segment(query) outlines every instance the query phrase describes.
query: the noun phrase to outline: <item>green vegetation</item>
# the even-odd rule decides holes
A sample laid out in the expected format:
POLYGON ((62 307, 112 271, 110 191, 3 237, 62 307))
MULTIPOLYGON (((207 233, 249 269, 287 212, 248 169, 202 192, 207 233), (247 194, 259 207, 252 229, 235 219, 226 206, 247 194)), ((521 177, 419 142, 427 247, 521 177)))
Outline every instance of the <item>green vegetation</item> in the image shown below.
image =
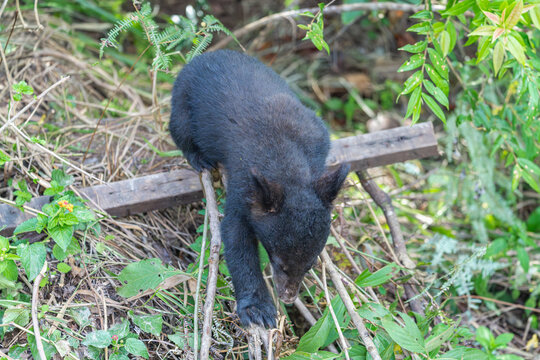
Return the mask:
MULTIPOLYGON (((423 9, 403 13, 369 9, 370 2, 351 0, 344 4, 362 4, 367 7, 332 17, 324 12, 335 3, 296 13, 293 31, 278 20, 236 39, 224 24, 240 27, 241 18, 220 18, 204 0, 193 2, 190 11, 152 8, 150 2, 39 0, 21 0, 18 6, 11 1, 0 14, 0 77, 7 80, 0 87, 0 201, 27 215, 12 234, 0 236, 0 359, 40 358, 39 342, 47 358, 84 359, 191 358, 199 347, 203 320, 202 307, 208 277, 209 237, 204 205, 191 205, 117 219, 101 212, 77 194, 82 187, 170 170, 183 161, 166 131, 172 80, 182 65, 209 48, 216 36, 230 37, 270 64, 288 80, 298 96, 331 123, 336 137, 364 131, 381 118, 404 124, 428 120, 435 122, 443 157, 388 166, 373 177, 391 197, 416 269, 403 268, 391 251, 389 229, 381 210, 374 206, 354 173, 336 206, 334 228, 327 247, 353 303, 382 359, 531 359, 539 351, 540 277, 540 94, 540 3, 536 1, 450 0, 443 5, 422 1, 423 9), (40 100, 39 96, 64 75, 72 77, 40 100), (390 58, 393 70, 376 70, 379 58, 390 58), (35 338, 33 317, 38 322, 41 340, 35 338), (33 198, 48 196, 48 202, 35 205, 33 198), (422 304, 422 311, 412 311, 414 301, 422 304), (406 286, 414 286, 416 293, 410 296, 406 286), (18 113, 34 100, 27 112, 18 113)), ((320 263, 306 277, 299 298, 316 321, 312 326, 295 306, 280 305, 279 331, 274 332, 274 352, 286 359, 369 359, 366 347, 334 283, 320 263)), ((248 359, 248 339, 235 317, 233 291, 227 267, 221 259, 212 322, 212 359, 248 359)), ((269 5, 273 12, 303 7, 303 1, 269 5)), ((268 258, 261 246, 262 268, 269 274, 268 258)), ((220 212, 227 197, 217 188, 220 212)), ((250 14, 253 21, 268 14, 260 12, 250 14)))

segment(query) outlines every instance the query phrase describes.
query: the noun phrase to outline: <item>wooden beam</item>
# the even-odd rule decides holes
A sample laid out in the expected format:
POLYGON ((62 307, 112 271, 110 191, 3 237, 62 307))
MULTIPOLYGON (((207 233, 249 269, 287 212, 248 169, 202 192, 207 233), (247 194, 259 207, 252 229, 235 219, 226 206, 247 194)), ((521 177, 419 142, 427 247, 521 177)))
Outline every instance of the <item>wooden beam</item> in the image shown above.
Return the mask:
MULTIPOLYGON (((101 208, 113 216, 121 217, 170 207, 194 202, 200 200, 203 196, 198 174, 192 170, 181 169, 168 172, 154 174, 107 184, 84 188, 80 190, 82 196, 97 204, 101 208)), ((415 159, 438 155, 437 144, 431 123, 422 123, 407 127, 401 127, 383 131, 340 139, 333 141, 328 159, 328 165, 334 167, 344 163, 350 163, 352 171, 380 166, 415 159)), ((32 216, 8 205, 0 205, 0 228, 5 227, 0 233, 5 236, 11 234, 17 225, 32 216)), ((43 196, 34 199, 26 205, 32 208, 39 209, 51 200, 49 196, 43 196)))

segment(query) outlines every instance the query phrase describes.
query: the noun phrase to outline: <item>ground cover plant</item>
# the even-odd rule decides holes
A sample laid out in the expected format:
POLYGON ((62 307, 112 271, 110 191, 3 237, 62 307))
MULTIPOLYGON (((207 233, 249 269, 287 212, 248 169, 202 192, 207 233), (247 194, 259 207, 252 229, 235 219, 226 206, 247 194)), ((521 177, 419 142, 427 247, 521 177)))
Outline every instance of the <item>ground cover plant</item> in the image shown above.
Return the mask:
MULTIPOLYGON (((365 359, 377 354, 382 359, 534 359, 540 351, 538 319, 540 312, 540 175, 539 74, 540 4, 536 1, 482 1, 478 0, 375 3, 350 1, 315 4, 299 1, 271 2, 243 1, 241 5, 215 1, 186 2, 169 6, 167 2, 21 0, 0 2, 0 201, 28 217, 12 233, 2 232, 0 239, 0 358, 128 359, 133 358, 198 359, 204 318, 202 310, 209 278, 210 236, 206 201, 122 218, 113 218, 79 195, 80 188, 176 169, 186 164, 167 133, 172 80, 183 65, 204 51, 227 46, 257 56, 282 75, 306 105, 316 109, 338 137, 424 121, 434 121, 438 134, 441 158, 406 162, 351 175, 336 204, 331 234, 321 260, 304 280, 299 302, 293 306, 279 305, 278 330, 272 333, 272 355, 290 359, 365 359), (406 266, 393 250, 388 220, 366 191, 370 179, 390 195, 414 267, 406 266), (373 341, 374 349, 366 349, 366 336, 373 341), (49 196, 45 203, 36 203, 36 197, 49 196), (358 318, 367 331, 359 331, 358 318)), ((211 328, 210 359, 248 359, 250 336, 235 316, 233 290, 227 268, 221 256, 211 328)), ((217 188, 217 209, 222 213, 227 193, 217 188)), ((262 253, 262 267, 269 276, 268 258, 262 253)))

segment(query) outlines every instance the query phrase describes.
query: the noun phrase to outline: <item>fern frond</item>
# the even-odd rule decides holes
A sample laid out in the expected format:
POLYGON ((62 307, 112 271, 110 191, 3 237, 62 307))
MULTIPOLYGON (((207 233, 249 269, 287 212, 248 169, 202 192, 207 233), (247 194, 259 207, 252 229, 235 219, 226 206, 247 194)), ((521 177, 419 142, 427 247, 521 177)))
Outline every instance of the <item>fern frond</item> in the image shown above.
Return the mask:
POLYGON ((194 40, 193 39, 194 45, 191 49, 186 55, 186 59, 189 63, 194 57, 199 55, 203 53, 210 44, 212 40, 213 36, 211 33, 207 33, 209 34, 198 35, 194 40))
POLYGON ((113 28, 108 33, 106 38, 101 39, 100 54, 100 59, 103 55, 105 47, 113 47, 118 48, 118 43, 116 40, 120 33, 120 32, 125 31, 133 27, 137 23, 136 18, 131 15, 130 16, 117 22, 113 28))

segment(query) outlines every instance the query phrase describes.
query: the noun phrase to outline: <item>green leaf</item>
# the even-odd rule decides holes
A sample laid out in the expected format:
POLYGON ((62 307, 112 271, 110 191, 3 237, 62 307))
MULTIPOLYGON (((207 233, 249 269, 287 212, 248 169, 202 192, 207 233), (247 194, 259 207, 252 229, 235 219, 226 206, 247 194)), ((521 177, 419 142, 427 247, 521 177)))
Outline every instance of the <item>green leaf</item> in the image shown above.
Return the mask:
POLYGON ((422 71, 417 71, 406 80, 404 84, 404 87, 400 95, 405 95, 411 92, 412 91, 422 83, 423 77, 422 71))
POLYGON ((449 16, 447 15, 457 16, 462 14, 466 12, 470 7, 474 5, 475 1, 476 0, 466 0, 464 1, 456 2, 451 8, 447 10, 442 13, 443 16, 449 16))
POLYGON ((157 337, 159 337, 161 333, 162 329, 162 324, 163 322, 162 315, 159 314, 155 315, 134 315, 132 311, 130 311, 129 314, 134 323, 142 330, 151 334, 157 337))
POLYGON ((495 340, 493 335, 489 329, 485 326, 481 326, 477 328, 476 335, 476 341, 480 343, 484 348, 490 351, 491 351, 495 340))
POLYGON ((5 268, 2 274, 8 281, 13 281, 13 282, 17 281, 18 277, 18 268, 16 264, 13 260, 7 260, 6 263, 5 268))
MULTIPOLYGON (((51 359, 56 352, 56 348, 54 347, 53 342, 47 342, 43 340, 44 339, 51 340, 46 334, 41 335, 42 339, 42 343, 45 355, 47 360, 51 359)), ((33 329, 31 334, 27 332, 27 339, 33 359, 41 359, 41 358, 37 349, 37 345, 33 333, 33 329)))
POLYGON ((530 9, 530 14, 531 20, 536 29, 540 30, 540 5, 536 5, 536 6, 530 9))
POLYGON ((356 279, 355 282, 358 286, 363 287, 373 287, 378 286, 388 281, 398 273, 400 268, 394 262, 385 266, 379 270, 374 273, 370 273, 368 269, 364 270, 356 279))
POLYGON ((514 336, 514 334, 510 333, 504 333, 500 335, 495 339, 495 344, 496 348, 500 348, 505 347, 511 342, 514 336))
POLYGON ((424 93, 422 93, 422 98, 437 117, 444 123, 446 123, 446 119, 444 113, 432 97, 424 93))
POLYGON ((69 225, 62 226, 57 226, 49 230, 49 234, 60 248, 64 251, 66 251, 72 240, 73 233, 74 231, 73 226, 69 225))
POLYGON ((301 338, 296 351, 300 351, 312 353, 317 351, 325 342, 330 333, 331 328, 334 326, 332 317, 328 312, 318 319, 318 320, 301 338))
POLYGON ((405 117, 406 118, 407 118, 412 114, 413 114, 416 109, 421 106, 420 102, 421 98, 421 87, 417 87, 413 92, 409 100, 407 110, 405 117))
POLYGON ((63 170, 58 169, 54 169, 52 172, 51 177, 52 180, 56 181, 56 182, 59 186, 66 187, 74 183, 74 178, 70 175, 66 174, 63 170))
POLYGON ((444 30, 440 35, 440 39, 439 40, 441 48, 443 52, 443 56, 445 56, 446 57, 450 51, 451 42, 450 35, 448 32, 449 31, 444 30))
POLYGON ((18 246, 17 251, 17 255, 19 255, 21 259, 21 263, 27 275, 29 281, 33 281, 40 272, 45 262, 46 258, 46 250, 44 245, 42 242, 39 242, 28 245, 29 244, 22 244, 18 246))
POLYGON ((449 104, 448 99, 446 96, 442 91, 442 90, 437 87, 435 87, 433 83, 426 79, 422 82, 427 91, 433 96, 434 96, 436 100, 448 109, 449 108, 449 104))
POLYGON ((497 41, 497 42, 494 49, 493 56, 493 61, 494 71, 495 75, 497 75, 504 61, 505 54, 504 47, 502 41, 497 41))
POLYGON ((490 359, 488 354, 478 349, 474 349, 465 347, 458 347, 443 354, 438 356, 437 359, 446 360, 486 360, 490 359))
POLYGON ((448 80, 448 66, 445 61, 443 57, 434 49, 430 48, 428 48, 428 53, 432 64, 435 69, 436 69, 438 73, 443 79, 448 80))
POLYGON ((429 21, 425 21, 414 25, 408 28, 407 31, 412 32, 414 32, 420 34, 424 34, 424 35, 428 33, 431 27, 431 25, 429 21))
POLYGON ((425 60, 423 52, 418 54, 412 55, 411 58, 401 65, 401 67, 396 71, 400 72, 403 72, 412 70, 417 68, 423 65, 425 60))
POLYGON ((12 161, 11 160, 10 156, 9 156, 0 149, 0 166, 2 166, 6 163, 10 161, 12 161))
POLYGON ((30 313, 29 309, 22 307, 14 307, 8 308, 4 312, 2 320, 2 324, 8 324, 12 322, 16 324, 24 327, 29 323, 30 319, 30 313))
POLYGON ((425 64, 425 68, 427 73, 429 77, 438 88, 442 90, 445 95, 448 96, 449 92, 449 86, 447 81, 443 79, 431 65, 427 64, 425 64))
POLYGON ((185 346, 185 335, 179 332, 175 332, 177 333, 167 335, 168 339, 174 343, 178 348, 183 349, 185 346))
POLYGON ((427 10, 422 10, 410 16, 411 19, 421 19, 428 20, 433 18, 433 15, 431 11, 427 10))
POLYGON ((0 252, 7 252, 9 248, 9 240, 5 237, 0 235, 0 252))
POLYGON ((80 330, 84 330, 83 329, 91 324, 91 320, 90 319, 91 313, 88 307, 83 307, 79 308, 73 308, 69 309, 69 312, 76 324, 79 325, 80 330))
POLYGON ((525 53, 523 47, 519 42, 517 39, 512 36, 507 37, 507 42, 506 46, 507 48, 514 57, 521 65, 525 65, 526 58, 525 53))
POLYGON ((120 323, 118 323, 110 327, 108 330, 112 337, 114 335, 118 336, 118 339, 122 339, 126 337, 129 333, 129 326, 130 328, 129 321, 125 318, 123 318, 120 323))
POLYGON ((536 233, 540 233, 540 206, 538 206, 530 215, 526 222, 527 228, 528 231, 536 233))
POLYGON ((513 27, 517 25, 517 24, 521 16, 523 8, 523 2, 522 0, 518 0, 515 4, 513 9, 511 13, 508 16, 505 22, 506 28, 509 29, 515 28, 513 27))
POLYGON ((493 36, 494 30, 495 32, 496 27, 492 25, 483 25, 485 26, 480 26, 470 33, 468 35, 469 37, 474 36, 493 36))
POLYGON ((425 349, 423 339, 422 337, 417 335, 420 333, 418 328, 415 323, 413 328, 409 328, 406 326, 405 328, 394 322, 391 316, 386 316, 381 319, 382 326, 394 341, 404 349, 413 352, 424 353, 425 349))
POLYGON ((36 230, 36 226, 38 221, 38 219, 34 217, 25 221, 17 226, 13 234, 16 235, 22 233, 31 232, 36 230))
POLYGON ((519 261, 521 266, 526 274, 528 273, 530 264, 530 260, 528 252, 526 251, 524 247, 518 245, 517 250, 517 257, 519 261))
POLYGON ((125 348, 128 353, 148 359, 149 357, 148 351, 146 347, 142 341, 134 338, 128 338, 125 343, 125 348))
POLYGON ((448 329, 447 329, 439 334, 430 336, 426 341, 425 347, 427 352, 431 352, 439 347, 448 340, 455 334, 456 324, 452 325, 454 326, 449 326, 448 329))
POLYGON ((53 255, 57 260, 62 261, 66 259, 69 255, 73 255, 77 254, 81 252, 81 249, 77 240, 73 237, 72 237, 71 241, 68 247, 65 251, 56 244, 54 245, 53 250, 53 255))
POLYGON ((123 354, 119 354, 115 353, 109 357, 109 360, 129 360, 129 357, 123 354))
POLYGON ((421 41, 414 44, 408 44, 398 49, 398 50, 410 52, 408 53, 417 53, 421 52, 425 50, 427 46, 427 41, 421 41))
POLYGON ((156 289, 163 280, 175 275, 185 274, 182 272, 169 267, 165 267, 159 259, 154 258, 140 261, 140 262, 129 264, 120 272, 118 279, 124 285, 118 288, 118 294, 124 297, 130 297, 135 295, 142 291, 150 289, 156 289))
POLYGON ((521 166, 523 170, 540 177, 540 167, 531 161, 525 158, 518 158, 517 161, 521 166))
POLYGON ((81 343, 87 346, 93 346, 99 348, 107 348, 112 343, 112 339, 111 335, 108 331, 104 330, 97 330, 87 334, 85 340, 81 343))
POLYGON ((62 262, 57 264, 57 270, 62 273, 68 273, 73 268, 67 264, 62 262))

